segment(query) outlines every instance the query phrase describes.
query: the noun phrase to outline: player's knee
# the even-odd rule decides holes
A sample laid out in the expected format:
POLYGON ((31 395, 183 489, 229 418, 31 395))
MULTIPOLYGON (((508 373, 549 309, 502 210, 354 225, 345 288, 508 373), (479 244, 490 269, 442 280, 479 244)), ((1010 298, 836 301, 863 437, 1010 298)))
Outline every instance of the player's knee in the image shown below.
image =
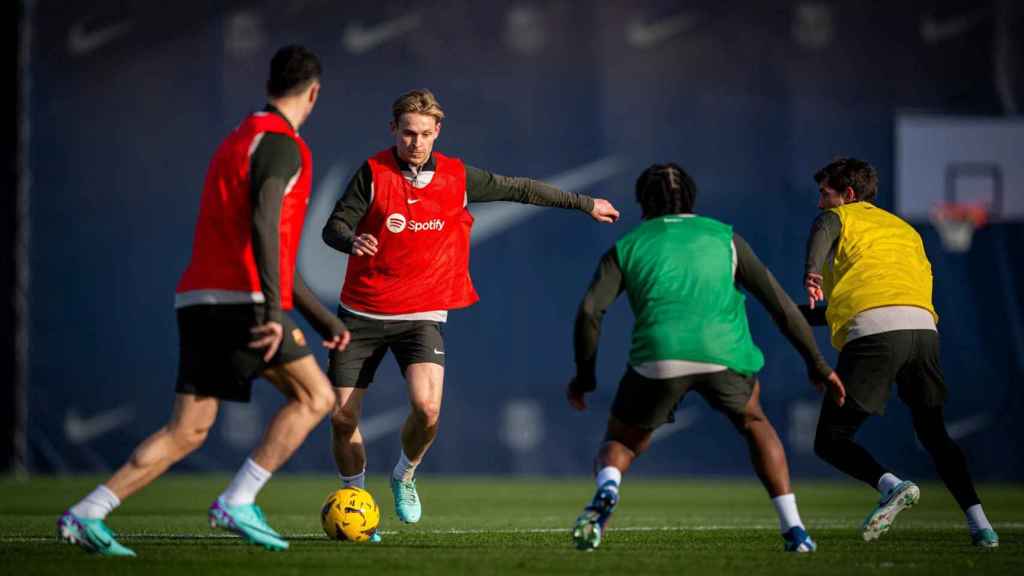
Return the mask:
POLYGON ((733 419, 734 424, 741 434, 750 434, 756 426, 766 423, 768 418, 759 410, 757 411, 747 411, 738 417, 733 419))
POLYGON ((184 455, 192 452, 202 446, 208 436, 210 428, 207 426, 187 426, 184 425, 175 427, 172 431, 172 435, 175 444, 184 455))
POLYGON ((650 445, 651 441, 651 437, 649 436, 635 442, 630 445, 626 446, 632 453, 633 459, 639 456, 647 451, 650 445))
POLYGON ((359 420, 359 415, 357 411, 347 406, 343 406, 335 405, 331 413, 331 421, 332 427, 336 433, 351 434, 358 428, 359 420))
POLYGON ((313 413, 322 418, 332 411, 336 402, 336 396, 334 390, 328 386, 324 386, 312 391, 311 392, 306 402, 307 406, 313 413))
POLYGON ((431 427, 436 425, 439 419, 441 406, 439 402, 423 401, 413 403, 413 416, 425 427, 431 427))

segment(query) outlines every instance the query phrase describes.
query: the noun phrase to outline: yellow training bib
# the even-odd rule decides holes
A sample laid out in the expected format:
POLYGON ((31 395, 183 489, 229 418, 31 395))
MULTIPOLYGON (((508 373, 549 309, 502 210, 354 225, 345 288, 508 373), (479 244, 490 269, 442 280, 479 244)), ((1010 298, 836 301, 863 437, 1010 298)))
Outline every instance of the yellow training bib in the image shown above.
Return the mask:
POLYGON ((932 304, 932 271, 919 234, 908 224, 896 216, 870 203, 861 201, 830 209, 841 219, 842 231, 833 258, 824 271, 824 291, 828 304, 826 316, 831 332, 832 345, 839 350, 845 343, 847 322, 864 310, 886 306, 915 306, 928 310, 938 323, 938 316, 932 304))

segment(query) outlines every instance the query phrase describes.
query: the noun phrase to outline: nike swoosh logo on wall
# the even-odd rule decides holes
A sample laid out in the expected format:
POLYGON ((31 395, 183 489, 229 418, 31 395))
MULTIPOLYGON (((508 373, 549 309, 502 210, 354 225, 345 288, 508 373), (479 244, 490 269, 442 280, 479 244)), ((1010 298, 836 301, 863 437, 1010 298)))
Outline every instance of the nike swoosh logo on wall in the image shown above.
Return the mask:
POLYGON ((992 421, 990 414, 984 412, 978 414, 947 423, 947 431, 950 437, 955 440, 961 439, 990 426, 992 421))
MULTIPOLYGON (((961 440, 967 437, 990 427, 992 424, 993 419, 990 413, 982 412, 972 416, 968 416, 954 421, 946 421, 947 432, 950 438, 956 441, 961 440)), ((918 449, 923 450, 925 449, 918 438, 915 443, 918 449)))
POLYGON ((350 54, 362 54, 398 38, 402 35, 419 27, 422 21, 419 14, 414 13, 391 19, 372 26, 365 26, 360 22, 353 22, 346 25, 342 34, 342 44, 350 54))
POLYGON ((646 48, 659 44, 685 32, 690 31, 696 27, 697 18, 692 12, 681 12, 665 18, 660 18, 654 23, 647 22, 640 18, 633 19, 626 27, 626 40, 632 46, 639 48, 646 48))
POLYGON ((686 408, 676 412, 675 419, 673 423, 660 426, 651 437, 652 444, 666 438, 671 435, 691 427, 699 418, 698 412, 696 408, 686 408))
MULTIPOLYGON (((541 208, 535 206, 506 202, 496 202, 492 203, 471 204, 470 208, 474 218, 472 230, 472 245, 477 245, 493 237, 502 233, 523 221, 538 214, 541 208)), ((627 165, 624 160, 615 156, 609 156, 541 180, 563 190, 581 191, 596 183, 611 177, 623 171, 627 165)))
POLYGON ((129 32, 134 25, 132 21, 123 21, 108 25, 90 29, 86 27, 85 20, 79 20, 70 27, 68 35, 67 44, 68 51, 72 56, 81 57, 93 52, 129 32))
POLYGON ((64 427, 65 435, 72 444, 83 444, 114 430, 133 420, 135 415, 135 408, 131 405, 124 405, 98 413, 89 417, 82 417, 75 408, 70 408, 64 419, 64 427))
POLYGON ((924 42, 928 44, 935 44, 962 35, 981 22, 986 15, 986 11, 979 11, 961 15, 942 20, 930 15, 922 16, 920 23, 919 32, 924 42))
POLYGON ((405 404, 382 413, 379 413, 369 417, 363 417, 359 424, 359 429, 364 442, 366 444, 400 430, 409 413, 409 409, 405 404))

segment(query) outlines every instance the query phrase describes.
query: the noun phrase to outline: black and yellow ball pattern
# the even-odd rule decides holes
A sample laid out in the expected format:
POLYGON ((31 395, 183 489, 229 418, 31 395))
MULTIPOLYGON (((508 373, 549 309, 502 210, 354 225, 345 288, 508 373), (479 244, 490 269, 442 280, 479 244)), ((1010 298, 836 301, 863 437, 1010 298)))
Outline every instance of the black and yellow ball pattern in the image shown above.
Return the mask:
POLYGON ((328 537, 335 540, 359 542, 366 541, 376 532, 380 521, 380 509, 369 492, 363 489, 355 487, 347 487, 329 494, 321 510, 321 521, 323 529, 328 537))

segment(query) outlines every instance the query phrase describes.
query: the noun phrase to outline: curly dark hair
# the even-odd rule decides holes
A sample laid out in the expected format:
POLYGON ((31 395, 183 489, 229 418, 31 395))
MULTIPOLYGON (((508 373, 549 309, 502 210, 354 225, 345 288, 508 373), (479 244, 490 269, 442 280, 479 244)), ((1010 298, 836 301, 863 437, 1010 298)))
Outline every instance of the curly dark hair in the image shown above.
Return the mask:
POLYGON ((876 169, 867 162, 853 158, 839 157, 815 173, 814 178, 818 185, 824 184, 842 194, 848 187, 853 190, 857 200, 871 202, 877 194, 878 182, 878 174, 876 169))
POLYGON ((654 164, 647 168, 639 177, 636 183, 636 199, 641 205, 643 219, 651 219, 668 214, 685 213, 693 212, 698 187, 688 173, 675 163, 666 164, 654 164))
POLYGON ((276 52, 271 61, 269 77, 266 86, 268 96, 272 98, 280 98, 299 94, 309 86, 312 82, 320 79, 322 70, 319 58, 311 51, 300 45, 289 45, 281 48, 276 52))

